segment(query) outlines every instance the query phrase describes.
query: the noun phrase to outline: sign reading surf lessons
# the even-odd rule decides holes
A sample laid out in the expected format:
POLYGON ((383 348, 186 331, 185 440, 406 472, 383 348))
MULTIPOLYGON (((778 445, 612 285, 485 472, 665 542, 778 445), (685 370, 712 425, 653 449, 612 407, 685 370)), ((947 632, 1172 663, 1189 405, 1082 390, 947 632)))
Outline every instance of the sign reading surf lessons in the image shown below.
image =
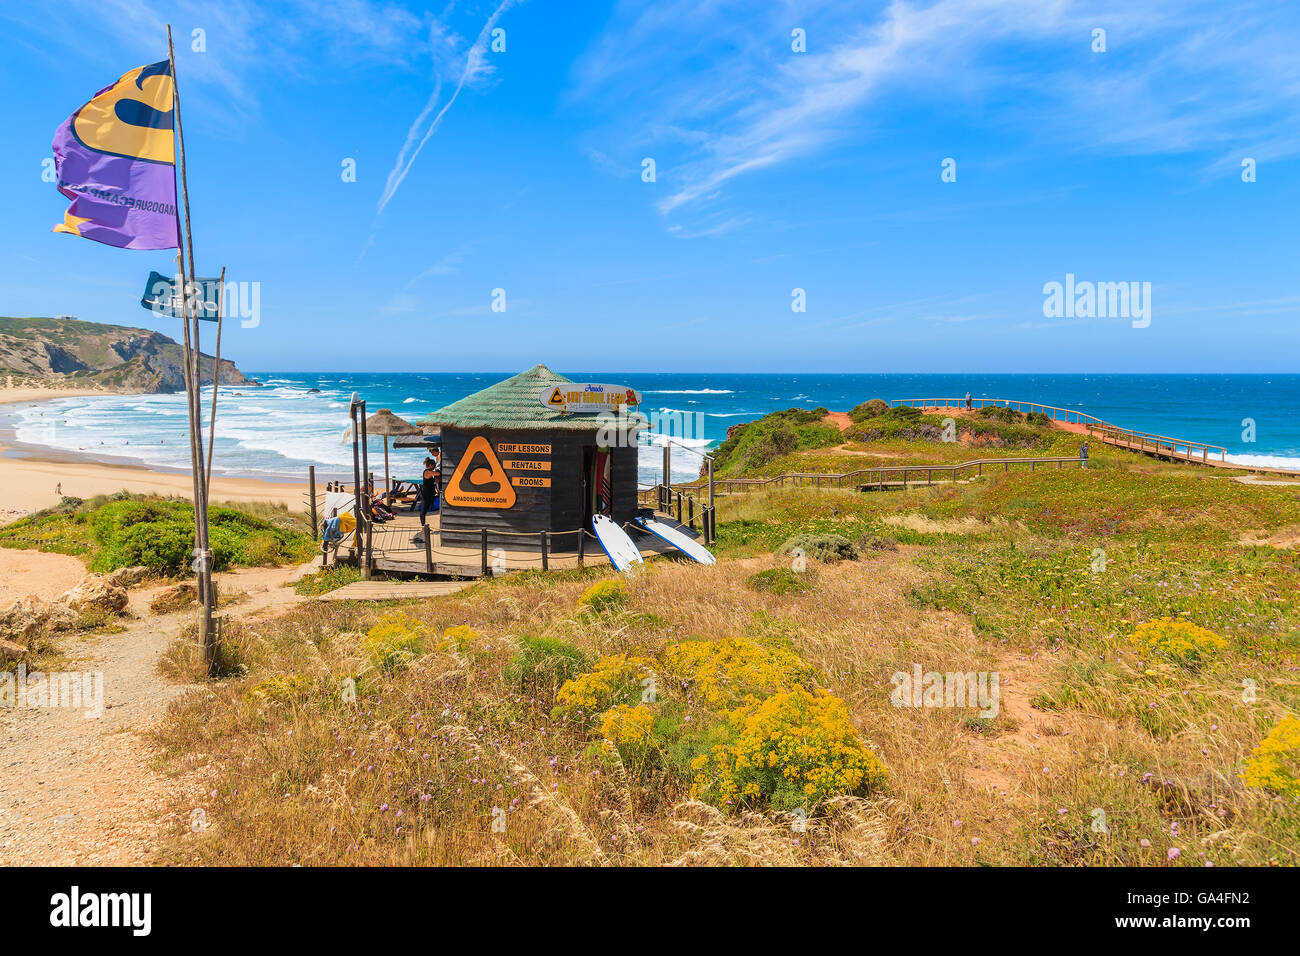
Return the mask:
POLYGON ((544 388, 539 395, 540 403, 547 408, 570 413, 597 413, 605 411, 616 411, 624 405, 640 405, 642 396, 633 389, 616 385, 585 383, 561 383, 544 388))

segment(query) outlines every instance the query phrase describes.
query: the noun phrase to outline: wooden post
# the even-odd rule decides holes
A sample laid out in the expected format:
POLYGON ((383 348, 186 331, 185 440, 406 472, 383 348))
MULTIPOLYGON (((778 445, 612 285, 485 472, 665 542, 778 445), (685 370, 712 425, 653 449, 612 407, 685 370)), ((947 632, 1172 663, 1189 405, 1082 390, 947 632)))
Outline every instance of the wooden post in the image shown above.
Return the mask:
POLYGON ((481 529, 481 573, 484 577, 489 576, 488 553, 488 529, 485 527, 481 529))
POLYGON ((708 491, 708 506, 710 518, 709 520, 710 528, 707 538, 708 543, 712 543, 712 529, 713 517, 716 513, 715 506, 714 460, 712 456, 706 456, 707 469, 708 491))
MULTIPOLYGON (((368 439, 366 421, 366 402, 361 400, 358 417, 360 429, 360 443, 362 476, 367 479, 362 500, 367 503, 364 508, 365 528, 362 579, 369 581, 373 567, 373 540, 372 536, 373 524, 370 513, 369 503, 371 499, 370 491, 373 487, 373 477, 368 468, 368 439)), ((362 516, 358 516, 358 533, 361 529, 362 516)))
POLYGON ((668 436, 663 436, 663 471, 664 503, 672 502, 672 446, 668 444, 668 436))
MULTIPOLYGON (((360 547, 359 543, 362 530, 361 499, 361 471, 359 441, 359 430, 357 422, 357 412, 359 401, 354 393, 349 409, 352 426, 354 478, 354 516, 355 522, 353 534, 353 549, 354 553, 360 554, 360 547)), ((367 576, 367 570, 361 566, 361 576, 364 580, 367 576)), ((359 564, 365 564, 360 559, 359 564)))
POLYGON ((219 281, 218 292, 218 304, 217 330, 214 361, 213 390, 209 428, 209 438, 207 458, 205 497, 210 493, 210 489, 215 433, 215 419, 217 411, 218 387, 220 372, 221 340, 224 306, 224 281, 226 269, 223 265, 219 281))
POLYGON ((584 567, 586 532, 585 528, 580 528, 578 532, 578 542, 577 561, 579 569, 584 567))
POLYGON ((192 303, 189 286, 194 278, 194 264, 183 131, 171 30, 169 24, 167 28, 170 67, 173 86, 173 108, 175 120, 176 150, 174 178, 179 174, 184 213, 184 232, 182 237, 181 216, 177 215, 177 261, 181 275, 181 292, 184 333, 184 361, 190 436, 195 524, 195 539, 197 588, 203 606, 198 628, 208 675, 215 673, 217 651, 213 620, 214 595, 211 576, 211 554, 208 535, 206 470, 203 451, 198 376, 198 316, 194 317, 193 352, 191 348, 190 314, 192 303), (184 270, 188 251, 188 280, 184 270))
POLYGON ((542 571, 549 571, 548 556, 548 531, 542 531, 540 536, 542 571))
POLYGON ((316 485, 315 468, 313 464, 309 468, 309 482, 310 516, 313 539, 318 535, 318 520, 316 500, 316 485))
POLYGON ((431 531, 426 527, 423 534, 426 571, 431 574, 433 571, 433 565, 431 553, 431 531))

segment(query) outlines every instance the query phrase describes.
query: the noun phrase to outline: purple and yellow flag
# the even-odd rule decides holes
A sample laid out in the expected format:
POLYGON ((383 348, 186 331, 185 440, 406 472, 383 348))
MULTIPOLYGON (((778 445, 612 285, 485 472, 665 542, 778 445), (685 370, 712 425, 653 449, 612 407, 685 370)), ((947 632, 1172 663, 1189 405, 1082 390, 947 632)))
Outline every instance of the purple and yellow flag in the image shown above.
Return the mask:
POLYGON ((59 127, 52 142, 60 192, 72 200, 62 223, 52 229, 122 248, 152 250, 178 247, 173 126, 173 76, 168 60, 131 70, 97 94, 59 127))

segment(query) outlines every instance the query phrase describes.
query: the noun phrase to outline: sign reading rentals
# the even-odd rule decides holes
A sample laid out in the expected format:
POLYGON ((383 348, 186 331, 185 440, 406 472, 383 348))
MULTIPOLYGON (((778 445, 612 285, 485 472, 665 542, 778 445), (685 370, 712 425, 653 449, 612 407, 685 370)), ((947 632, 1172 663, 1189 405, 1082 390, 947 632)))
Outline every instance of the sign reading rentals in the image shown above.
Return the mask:
POLYGON ((633 389, 614 385, 586 383, 564 383, 544 388, 539 395, 540 403, 547 408, 572 413, 598 413, 604 411, 616 411, 623 406, 641 404, 641 395, 633 389))

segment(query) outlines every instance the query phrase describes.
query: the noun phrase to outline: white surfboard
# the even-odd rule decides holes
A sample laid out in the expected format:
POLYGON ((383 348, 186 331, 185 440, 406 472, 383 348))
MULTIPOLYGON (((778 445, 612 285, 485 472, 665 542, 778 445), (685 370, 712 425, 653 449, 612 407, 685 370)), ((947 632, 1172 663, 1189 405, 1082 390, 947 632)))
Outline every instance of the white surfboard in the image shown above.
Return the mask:
POLYGON ((695 540, 677 529, 657 520, 648 518, 636 518, 638 524, 673 547, 681 551, 698 563, 709 565, 717 564, 715 556, 695 540))
POLYGON ((594 533, 615 568, 621 572, 625 572, 635 564, 644 563, 639 549, 623 529, 606 515, 596 515, 593 519, 593 527, 594 533))

